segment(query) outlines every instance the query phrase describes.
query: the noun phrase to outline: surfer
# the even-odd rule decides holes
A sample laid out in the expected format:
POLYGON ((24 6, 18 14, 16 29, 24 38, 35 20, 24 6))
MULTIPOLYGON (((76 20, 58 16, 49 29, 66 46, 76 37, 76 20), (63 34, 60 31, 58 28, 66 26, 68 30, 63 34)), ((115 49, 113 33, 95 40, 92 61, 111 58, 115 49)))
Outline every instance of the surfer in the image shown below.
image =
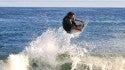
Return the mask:
MULTIPOLYGON (((75 19, 75 14, 72 12, 68 12, 66 16, 63 18, 63 23, 62 21, 63 27, 63 28, 67 33, 71 33, 73 31, 71 30, 76 30, 80 31, 83 30, 78 27, 82 25, 76 25, 76 23, 75 21, 85 22, 80 20, 76 18, 75 19)), ((84 27, 84 24, 81 26, 84 27)))

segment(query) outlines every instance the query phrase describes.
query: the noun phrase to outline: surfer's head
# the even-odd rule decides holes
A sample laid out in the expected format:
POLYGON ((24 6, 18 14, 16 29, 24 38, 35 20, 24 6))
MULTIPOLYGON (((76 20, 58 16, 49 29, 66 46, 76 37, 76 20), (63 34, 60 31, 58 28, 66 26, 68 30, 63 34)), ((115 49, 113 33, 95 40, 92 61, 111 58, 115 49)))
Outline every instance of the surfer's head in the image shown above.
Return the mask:
POLYGON ((67 15, 69 18, 74 18, 74 15, 76 15, 72 12, 68 12, 67 15))

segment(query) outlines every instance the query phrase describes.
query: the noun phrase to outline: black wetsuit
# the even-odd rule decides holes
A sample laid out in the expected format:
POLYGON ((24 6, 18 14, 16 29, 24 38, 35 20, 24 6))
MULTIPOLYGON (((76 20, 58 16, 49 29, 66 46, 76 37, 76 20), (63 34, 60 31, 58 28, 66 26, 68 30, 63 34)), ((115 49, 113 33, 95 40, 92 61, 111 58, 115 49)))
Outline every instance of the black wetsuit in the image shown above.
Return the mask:
POLYGON ((74 26, 76 26, 77 28, 77 26, 74 19, 70 19, 70 18, 66 16, 66 17, 63 18, 63 27, 66 32, 69 33, 71 32, 71 28, 74 26))

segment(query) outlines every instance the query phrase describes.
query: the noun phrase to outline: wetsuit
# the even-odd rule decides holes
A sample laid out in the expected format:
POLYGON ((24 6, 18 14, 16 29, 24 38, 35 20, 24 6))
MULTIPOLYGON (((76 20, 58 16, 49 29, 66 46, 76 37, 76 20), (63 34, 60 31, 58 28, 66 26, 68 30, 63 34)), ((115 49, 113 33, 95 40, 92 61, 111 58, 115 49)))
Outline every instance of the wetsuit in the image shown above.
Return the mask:
POLYGON ((70 19, 70 18, 66 16, 66 17, 63 18, 63 27, 66 32, 69 33, 71 32, 71 28, 75 26, 77 27, 77 26, 74 19, 70 19))

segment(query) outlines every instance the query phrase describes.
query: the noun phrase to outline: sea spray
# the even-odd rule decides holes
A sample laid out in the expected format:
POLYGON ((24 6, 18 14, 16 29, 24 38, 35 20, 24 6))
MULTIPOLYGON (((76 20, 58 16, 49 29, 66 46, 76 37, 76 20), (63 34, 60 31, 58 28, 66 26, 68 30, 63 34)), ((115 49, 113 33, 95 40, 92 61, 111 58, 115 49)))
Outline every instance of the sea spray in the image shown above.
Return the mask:
MULTIPOLYGON (((73 62, 72 58, 71 59, 70 57, 77 57, 78 55, 76 51, 78 51, 77 47, 76 49, 77 45, 73 44, 71 44, 71 38, 78 37, 79 34, 76 35, 75 33, 75 35, 71 34, 67 34, 67 33, 62 30, 64 29, 59 28, 57 31, 53 29, 50 29, 45 32, 34 41, 31 42, 29 46, 28 46, 24 52, 28 55, 30 63, 30 70, 32 69, 33 70, 56 70, 54 69, 58 70, 59 66, 59 64, 66 63, 65 60, 61 61, 62 62, 57 61, 58 55, 63 55, 61 54, 69 55, 69 57, 70 63, 72 64, 72 60, 73 62), (68 54, 66 54, 64 53, 68 52, 68 54)), ((82 51, 83 53, 83 50, 82 51)))
POLYGON ((51 30, 47 30, 49 31, 45 32, 34 41, 33 40, 27 48, 26 47, 25 54, 27 54, 29 57, 30 64, 31 66, 31 70, 41 70, 39 69, 44 70, 53 70, 55 68, 56 64, 56 60, 55 60, 58 49, 55 35, 53 31, 51 30))

